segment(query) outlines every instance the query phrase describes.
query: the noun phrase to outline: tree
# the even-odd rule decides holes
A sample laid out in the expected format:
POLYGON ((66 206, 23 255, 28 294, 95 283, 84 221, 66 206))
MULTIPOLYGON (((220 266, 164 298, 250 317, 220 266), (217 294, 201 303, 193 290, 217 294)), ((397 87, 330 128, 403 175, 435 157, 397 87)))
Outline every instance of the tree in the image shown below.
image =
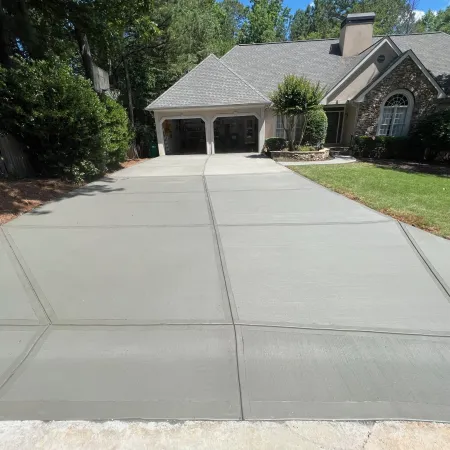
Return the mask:
POLYGON ((282 41, 286 40, 290 16, 290 9, 283 6, 283 0, 251 0, 251 5, 247 10, 247 17, 241 27, 240 40, 241 43, 258 43, 282 41))
POLYGON ((306 114, 314 110, 320 108, 320 103, 326 91, 318 84, 312 83, 304 77, 298 77, 294 75, 287 75, 279 85, 277 90, 271 94, 270 98, 273 103, 273 108, 277 114, 283 117, 283 125, 285 129, 290 151, 294 150, 295 129, 296 121, 299 117, 302 121, 302 128, 300 134, 299 143, 302 143, 307 121, 306 114))

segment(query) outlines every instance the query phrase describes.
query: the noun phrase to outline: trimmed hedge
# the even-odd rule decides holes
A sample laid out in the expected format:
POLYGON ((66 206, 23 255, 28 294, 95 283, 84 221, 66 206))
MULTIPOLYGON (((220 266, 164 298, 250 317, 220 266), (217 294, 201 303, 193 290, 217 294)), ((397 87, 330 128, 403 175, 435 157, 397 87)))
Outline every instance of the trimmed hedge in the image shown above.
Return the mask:
POLYGON ((272 138, 268 138, 265 140, 265 144, 264 146, 267 151, 278 151, 282 150, 286 148, 288 144, 286 139, 277 137, 270 137, 272 138))
POLYGON ((356 136, 349 152, 354 156, 361 158, 388 159, 415 159, 409 150, 409 139, 405 137, 395 137, 379 136, 375 137, 365 136, 356 136))
POLYGON ((306 121, 307 119, 302 145, 310 145, 319 148, 323 147, 326 137, 328 122, 326 114, 324 110, 321 108, 319 109, 311 111, 306 114, 306 121))

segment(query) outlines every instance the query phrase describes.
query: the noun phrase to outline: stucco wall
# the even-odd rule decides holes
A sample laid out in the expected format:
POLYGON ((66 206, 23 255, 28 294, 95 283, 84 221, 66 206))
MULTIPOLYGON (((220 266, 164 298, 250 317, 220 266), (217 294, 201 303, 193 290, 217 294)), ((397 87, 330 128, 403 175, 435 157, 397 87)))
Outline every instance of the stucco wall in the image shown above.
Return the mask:
POLYGON ((268 108, 265 112, 265 137, 266 139, 270 137, 275 137, 276 129, 276 115, 272 109, 268 108))
POLYGON ((360 92, 371 82, 379 76, 391 63, 397 56, 395 52, 389 44, 385 42, 374 54, 371 58, 367 61, 346 81, 344 85, 335 92, 328 100, 329 104, 337 102, 340 103, 344 103, 348 100, 352 99, 360 92), (384 62, 378 62, 377 59, 380 55, 384 55, 385 59, 384 62))
POLYGON ((372 45, 373 23, 355 23, 353 24, 349 23, 342 28, 340 34, 340 45, 342 56, 347 57, 357 55, 372 45))
POLYGON ((355 124, 357 112, 357 107, 347 102, 345 112, 345 116, 342 133, 342 137, 341 142, 343 146, 349 146, 351 142, 352 135, 354 134, 355 128, 355 124))
POLYGON ((399 89, 404 89, 408 90, 413 94, 414 100, 414 105, 412 113, 410 130, 412 129, 419 119, 431 111, 436 107, 437 95, 437 91, 420 69, 410 57, 408 57, 389 74, 376 86, 366 94, 364 102, 359 104, 358 113, 356 122, 355 135, 365 135, 372 136, 376 135, 381 106, 386 97, 392 92, 399 89))

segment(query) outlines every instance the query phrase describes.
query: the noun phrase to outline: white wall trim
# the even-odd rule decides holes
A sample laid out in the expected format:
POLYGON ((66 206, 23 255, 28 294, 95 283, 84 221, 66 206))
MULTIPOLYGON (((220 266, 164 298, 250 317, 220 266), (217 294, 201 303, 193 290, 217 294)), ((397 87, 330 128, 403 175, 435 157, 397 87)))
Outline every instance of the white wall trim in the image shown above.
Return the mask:
POLYGON ((408 100, 408 105, 404 128, 403 130, 402 136, 406 136, 409 131, 412 114, 414 107, 414 97, 412 93, 406 89, 398 89, 391 92, 385 96, 381 105, 377 122, 377 132, 376 134, 378 137, 381 124, 383 113, 384 108, 386 103, 393 95, 398 94, 404 95, 408 100))
MULTIPOLYGON (((211 147, 211 154, 215 154, 214 123, 217 118, 222 117, 247 117, 254 116, 258 121, 259 128, 258 139, 258 152, 260 153, 264 145, 264 135, 263 137, 263 141, 261 146, 261 128, 263 123, 265 131, 265 122, 264 115, 261 116, 261 112, 257 112, 233 111, 233 114, 222 113, 212 116, 211 121, 212 128, 211 147)), ((264 109, 261 110, 264 111, 264 109)))
MULTIPOLYGON (((211 154, 211 148, 210 143, 208 137, 208 120, 204 116, 200 115, 185 115, 181 114, 176 116, 165 116, 159 117, 159 119, 156 123, 158 142, 159 155, 161 156, 165 155, 164 141, 163 130, 162 126, 165 120, 170 120, 196 119, 204 120, 205 125, 206 154, 211 154), (158 136, 158 127, 160 130, 161 136, 158 136)), ((155 122, 157 118, 155 111, 155 122)))
POLYGON ((363 102, 367 93, 375 87, 400 64, 408 57, 412 59, 427 78, 436 90, 437 90, 438 94, 437 98, 441 99, 446 97, 446 95, 442 89, 437 83, 412 50, 408 50, 399 58, 381 75, 375 81, 370 84, 361 92, 355 97, 353 101, 358 102, 363 102))
POLYGON ((343 78, 328 92, 320 104, 324 105, 328 105, 328 98, 333 94, 355 73, 385 44, 388 44, 397 55, 401 55, 401 52, 397 45, 393 42, 391 38, 387 37, 381 39, 378 43, 374 44, 374 48, 343 78))

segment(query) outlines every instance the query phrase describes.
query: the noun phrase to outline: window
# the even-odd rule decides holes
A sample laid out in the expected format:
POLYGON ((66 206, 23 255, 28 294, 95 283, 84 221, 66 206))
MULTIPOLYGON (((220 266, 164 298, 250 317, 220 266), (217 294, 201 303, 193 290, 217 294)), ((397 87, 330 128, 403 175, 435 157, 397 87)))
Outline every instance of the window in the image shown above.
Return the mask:
POLYGON ((378 135, 383 136, 392 136, 394 137, 403 136, 407 134, 409 128, 409 124, 413 103, 413 96, 407 91, 399 91, 390 95, 383 104, 380 116, 378 130, 378 135))
POLYGON ((276 118, 276 137, 281 138, 285 138, 285 131, 283 123, 283 116, 278 115, 276 118))
MULTIPOLYGON (((281 138, 287 138, 287 134, 284 127, 284 123, 283 116, 278 115, 277 117, 276 115, 276 132, 275 136, 281 138)), ((300 116, 296 116, 295 120, 294 131, 294 140, 298 142, 301 132, 302 119, 300 116)))

